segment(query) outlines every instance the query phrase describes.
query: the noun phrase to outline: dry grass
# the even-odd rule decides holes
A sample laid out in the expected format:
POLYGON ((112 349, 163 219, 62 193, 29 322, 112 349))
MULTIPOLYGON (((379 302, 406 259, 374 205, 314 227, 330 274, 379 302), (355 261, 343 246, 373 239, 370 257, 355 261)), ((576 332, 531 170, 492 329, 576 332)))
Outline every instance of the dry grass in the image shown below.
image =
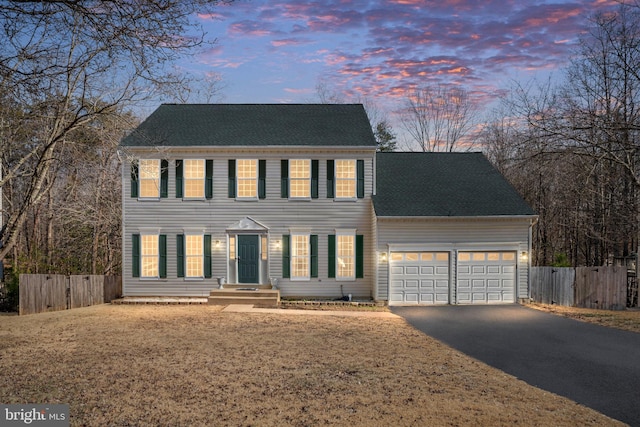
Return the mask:
POLYGON ((616 421, 564 398, 545 392, 470 358, 414 330, 400 319, 347 318, 335 316, 223 313, 218 307, 202 306, 100 306, 20 317, 0 316, 0 403, 69 403, 72 425, 163 426, 182 425, 281 426, 338 425, 365 426, 466 425, 535 425, 539 426, 620 425, 616 421))
POLYGON ((554 305, 536 303, 527 305, 532 308, 575 319, 604 326, 640 333, 640 310, 636 309, 630 310, 630 309, 618 311, 600 310, 584 308, 569 307, 554 305))

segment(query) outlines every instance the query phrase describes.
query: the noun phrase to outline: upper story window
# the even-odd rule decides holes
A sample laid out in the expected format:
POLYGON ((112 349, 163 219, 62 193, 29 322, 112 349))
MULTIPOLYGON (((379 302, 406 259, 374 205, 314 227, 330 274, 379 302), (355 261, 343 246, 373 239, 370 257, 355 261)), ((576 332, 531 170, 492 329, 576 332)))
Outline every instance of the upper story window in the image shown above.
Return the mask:
POLYGON ((257 198, 257 160, 239 159, 241 160, 237 160, 237 167, 236 171, 237 177, 237 198, 257 198))
POLYGON ((266 160, 240 159, 236 160, 230 159, 228 163, 228 175, 229 179, 228 194, 228 198, 233 198, 249 200, 262 199, 266 197, 266 160))
POLYGON ((337 160, 327 160, 327 197, 339 200, 353 200, 364 197, 365 189, 365 176, 364 160, 342 159, 337 160))
POLYGON ((294 198, 310 198, 311 194, 310 192, 311 188, 311 160, 289 160, 289 172, 290 190, 289 197, 294 198))
POLYGON ((165 159, 161 160, 157 159, 141 159, 131 163, 131 192, 130 196, 133 198, 146 199, 151 199, 166 198, 168 194, 168 161, 165 159))
POLYGON ((356 198, 356 160, 336 160, 336 198, 347 198, 351 199, 356 198))
POLYGON ((144 198, 160 198, 160 159, 141 159, 139 162, 139 186, 140 190, 139 197, 144 198))
POLYGON ((187 198, 204 198, 205 194, 205 164, 204 160, 196 160, 188 159, 184 161, 184 196, 187 198))

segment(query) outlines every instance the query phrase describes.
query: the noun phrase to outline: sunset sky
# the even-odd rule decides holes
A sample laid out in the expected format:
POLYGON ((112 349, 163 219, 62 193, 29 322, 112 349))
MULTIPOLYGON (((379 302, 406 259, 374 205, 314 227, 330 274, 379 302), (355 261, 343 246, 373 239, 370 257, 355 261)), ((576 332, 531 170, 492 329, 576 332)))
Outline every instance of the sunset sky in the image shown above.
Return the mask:
POLYGON ((423 85, 442 83, 462 85, 477 97, 488 101, 514 80, 527 81, 534 77, 559 76, 587 23, 589 15, 618 4, 612 0, 561 1, 471 0, 326 0, 310 1, 288 0, 238 0, 227 6, 216 6, 215 14, 199 17, 210 39, 217 39, 215 46, 180 65, 191 72, 220 73, 225 85, 223 103, 282 103, 318 101, 315 86, 321 80, 348 99, 372 98, 384 110, 392 111, 408 90, 423 85))

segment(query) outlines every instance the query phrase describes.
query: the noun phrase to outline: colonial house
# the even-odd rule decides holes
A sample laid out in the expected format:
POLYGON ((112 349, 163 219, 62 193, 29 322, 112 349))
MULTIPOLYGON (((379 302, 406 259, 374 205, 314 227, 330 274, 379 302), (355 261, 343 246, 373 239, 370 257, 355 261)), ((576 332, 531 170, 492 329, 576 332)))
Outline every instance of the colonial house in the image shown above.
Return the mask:
POLYGON ((122 176, 123 196, 123 296, 207 296, 223 281, 252 288, 275 282, 282 297, 335 298, 350 294, 353 298, 385 301, 391 305, 438 304, 513 303, 529 297, 529 259, 532 226, 538 217, 481 153, 376 153, 376 143, 362 105, 284 104, 263 105, 241 104, 176 105, 164 103, 120 143, 125 159, 122 176))

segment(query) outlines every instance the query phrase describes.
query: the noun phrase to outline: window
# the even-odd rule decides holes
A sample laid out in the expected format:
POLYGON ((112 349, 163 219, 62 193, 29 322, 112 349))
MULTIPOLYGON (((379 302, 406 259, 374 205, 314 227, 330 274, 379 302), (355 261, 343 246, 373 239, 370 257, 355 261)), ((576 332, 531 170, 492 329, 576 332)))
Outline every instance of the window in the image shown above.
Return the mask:
POLYGON ((311 277, 315 278, 318 277, 318 235, 298 232, 290 235, 282 235, 282 268, 283 278, 290 278, 294 280, 307 280, 311 277))
POLYGON ((263 260, 267 260, 268 258, 268 240, 266 235, 262 235, 264 236, 261 236, 261 259, 263 260))
POLYGON ((310 275, 309 270, 310 251, 309 236, 308 234, 292 234, 290 238, 291 264, 291 279, 308 279, 310 275))
POLYGON ((190 233, 192 234, 181 234, 177 235, 177 246, 176 250, 177 258, 177 277, 196 278, 212 278, 211 259, 211 234, 190 233))
POLYGON ((350 230, 345 229, 341 230, 336 230, 336 235, 329 235, 329 277, 346 280, 351 280, 364 277, 364 235, 355 235, 355 230, 350 230))
POLYGON ((139 162, 139 175, 140 197, 143 198, 156 198, 160 197, 160 159, 141 159, 139 162))
POLYGON ((203 277, 203 260, 204 256, 203 249, 203 235, 186 235, 185 236, 185 250, 186 272, 186 278, 196 278, 203 277))
POLYGON ((281 198, 302 199, 314 199, 318 198, 319 184, 318 178, 319 174, 319 160, 307 160, 303 159, 291 160, 283 159, 281 162, 281 198))
POLYGON ((141 267, 141 277, 154 278, 159 277, 159 235, 141 235, 141 249, 140 253, 141 267))
POLYGON ((236 257, 236 244, 235 236, 230 236, 229 239, 229 258, 230 260, 234 260, 236 257))
POLYGON ((337 255, 337 278, 350 279, 355 278, 355 235, 337 235, 337 245, 336 249, 337 255))
POLYGON ((184 194, 186 198, 204 198, 205 194, 205 187, 204 183, 205 175, 205 164, 204 160, 184 160, 184 194))
POLYGON ((341 199, 339 198, 346 199, 344 198, 352 199, 356 198, 356 164, 355 160, 335 160, 335 176, 336 198, 341 199))
POLYGON ((310 198, 311 182, 311 171, 310 160, 290 160, 289 162, 290 198, 310 198))
POLYGON ((166 235, 162 234, 148 233, 144 234, 132 234, 132 257, 131 261, 132 277, 153 278, 166 278, 166 235))
POLYGON ((257 160, 250 160, 242 159, 236 161, 237 185, 237 198, 257 198, 257 160))

